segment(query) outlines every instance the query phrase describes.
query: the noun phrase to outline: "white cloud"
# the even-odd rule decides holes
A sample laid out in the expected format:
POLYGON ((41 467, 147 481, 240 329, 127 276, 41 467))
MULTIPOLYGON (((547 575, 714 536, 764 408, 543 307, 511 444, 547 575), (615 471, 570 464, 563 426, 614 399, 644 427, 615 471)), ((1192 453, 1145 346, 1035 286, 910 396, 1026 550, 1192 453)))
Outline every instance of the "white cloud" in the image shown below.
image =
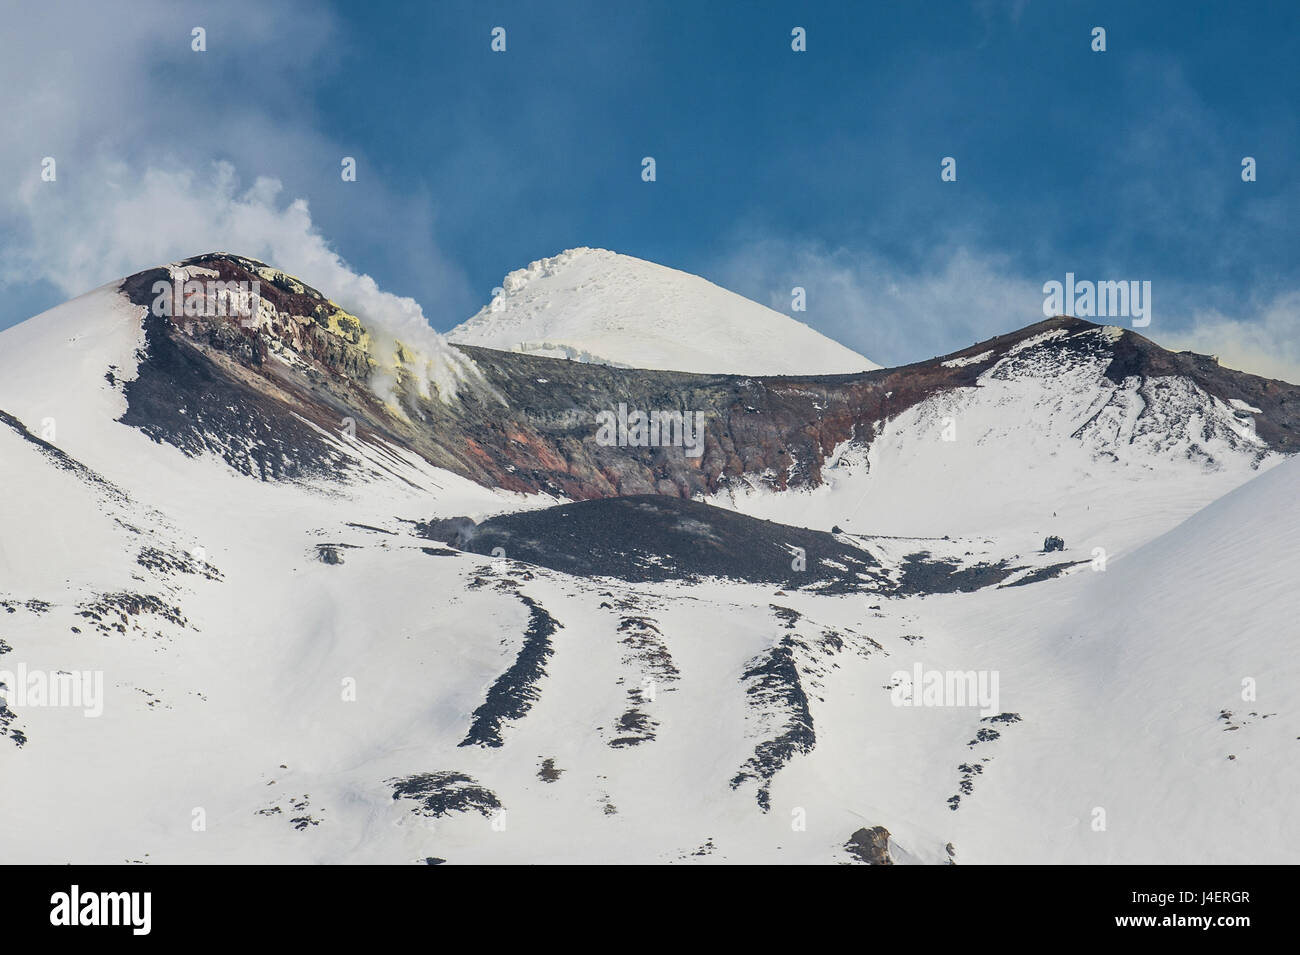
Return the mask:
MULTIPOLYGON (((709 278, 804 322, 881 364, 892 367, 944 354, 1042 320, 1043 283, 1064 275, 1030 276, 1017 273, 1008 259, 977 253, 962 245, 936 247, 919 269, 904 269, 873 253, 768 238, 744 242, 719 261, 709 278), (807 312, 791 314, 791 287, 807 289, 807 312)), ((1300 290, 1283 291, 1266 300, 1242 302, 1233 315, 1197 304, 1212 296, 1217 301, 1230 300, 1223 289, 1206 290, 1157 281, 1152 326, 1136 330, 1167 348, 1217 355, 1223 365, 1267 377, 1300 383, 1300 290)))
MULTIPOLYGON (((203 175, 187 169, 148 169, 137 175, 118 163, 106 163, 96 176, 106 187, 88 195, 79 190, 54 191, 30 202, 42 205, 41 214, 31 214, 28 242, 6 261, 6 273, 42 276, 70 296, 139 270, 204 252, 229 251, 259 259, 305 281, 362 319, 371 332, 380 362, 393 355, 398 340, 429 358, 424 385, 434 382, 445 396, 469 366, 429 325, 418 302, 383 291, 370 276, 353 271, 314 227, 306 200, 280 201, 281 183, 262 176, 243 189, 231 164, 215 162, 203 175)), ((393 377, 378 371, 375 391, 389 398, 393 377)))
POLYGON ((807 311, 793 316, 883 365, 904 364, 949 352, 1042 319, 1042 283, 1013 274, 1005 261, 957 247, 936 250, 922 269, 904 271, 877 254, 771 239, 746 242, 720 261, 709 277, 789 315, 792 288, 799 285, 807 291, 807 311))
MULTIPOLYGON (((16 287, 46 281, 69 297, 144 268, 215 250, 252 256, 299 277, 362 318, 389 349, 396 338, 434 358, 428 379, 453 388, 460 359, 430 327, 418 302, 382 291, 374 279, 351 268, 317 228, 305 198, 286 198, 281 175, 240 175, 238 168, 271 168, 313 182, 303 169, 321 169, 314 181, 330 184, 326 197, 338 197, 338 159, 347 152, 312 128, 303 78, 319 70, 333 26, 327 12, 313 5, 230 3, 216 7, 138 0, 127 19, 110 5, 94 2, 20 6, 6 22, 6 31, 25 40, 8 46, 0 65, 0 108, 12 127, 23 129, 26 149, 10 146, 0 153, 0 174, 18 187, 0 196, 0 283, 16 287), (256 71, 272 102, 214 95, 221 73, 256 71), (190 50, 191 27, 207 29, 207 53, 190 50), (44 155, 56 159, 57 181, 44 183, 39 176, 44 155)), ((469 298, 465 278, 429 241, 432 211, 367 183, 366 218, 356 231, 382 229, 387 244, 420 250, 422 270, 457 296, 469 298)))
POLYGON ((1300 290, 1280 293, 1265 303, 1247 305, 1237 316, 1229 316, 1215 310, 1194 313, 1185 327, 1161 336, 1161 343, 1170 348, 1217 355, 1221 364, 1266 377, 1300 384, 1300 290))

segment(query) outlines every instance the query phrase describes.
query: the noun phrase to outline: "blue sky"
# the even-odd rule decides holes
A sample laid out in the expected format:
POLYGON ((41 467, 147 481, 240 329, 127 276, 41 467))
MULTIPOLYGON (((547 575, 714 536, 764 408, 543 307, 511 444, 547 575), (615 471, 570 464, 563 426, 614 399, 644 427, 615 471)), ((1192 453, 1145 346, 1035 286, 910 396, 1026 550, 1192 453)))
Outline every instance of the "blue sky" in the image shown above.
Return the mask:
POLYGON ((485 303, 505 272, 575 245, 600 246, 685 269, 787 312, 793 284, 809 289, 804 321, 886 365, 921 359, 1040 319, 1043 283, 1071 271, 1084 278, 1151 280, 1154 322, 1144 332, 1168 345, 1215 352, 1245 368, 1296 377, 1300 368, 1300 131, 1297 127, 1300 4, 1011 2, 897 3, 493 3, 203 4, 139 0, 125 17, 88 2, 21 9, 0 45, 0 106, 12 130, 0 168, 14 195, 0 200, 0 328, 116 276, 223 241, 311 266, 324 247, 386 291, 414 298, 433 327, 446 331, 485 303), (58 157, 59 182, 39 183, 39 161, 58 157), (358 158, 358 182, 340 180, 341 156, 358 158), (1241 157, 1257 158, 1258 182, 1241 182, 1241 157), (957 182, 940 181, 941 157, 957 158, 957 182), (641 181, 641 157, 656 157, 657 182, 641 181), (506 27, 507 51, 490 51, 492 27, 506 27), (790 50, 792 27, 807 29, 807 52, 790 50), (207 52, 190 50, 190 30, 207 29, 207 52), (1106 53, 1090 49, 1092 27, 1106 28, 1106 53), (311 256, 294 246, 294 229, 311 235, 311 256))

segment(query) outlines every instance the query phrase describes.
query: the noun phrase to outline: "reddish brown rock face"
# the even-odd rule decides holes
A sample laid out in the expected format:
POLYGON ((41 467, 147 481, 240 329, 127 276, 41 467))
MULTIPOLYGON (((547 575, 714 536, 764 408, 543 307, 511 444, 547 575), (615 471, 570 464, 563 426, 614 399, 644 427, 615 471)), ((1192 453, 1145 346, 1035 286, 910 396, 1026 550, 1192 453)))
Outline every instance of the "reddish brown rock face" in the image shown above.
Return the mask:
MULTIPOLYGON (((400 416, 378 399, 368 384, 374 362, 360 346, 330 327, 341 311, 321 294, 290 279, 267 280, 259 262, 217 254, 185 262, 213 269, 227 282, 261 278, 261 295, 275 312, 260 329, 241 328, 234 320, 211 320, 196 334, 165 318, 146 317, 147 344, 138 379, 126 386, 129 410, 122 420, 190 453, 212 449, 241 471, 268 479, 341 473, 347 460, 300 419, 337 434, 351 417, 359 441, 386 441, 482 484, 517 491, 546 491, 577 500, 648 493, 684 497, 720 490, 731 479, 756 476, 776 489, 820 484, 825 460, 842 441, 871 442, 877 425, 938 392, 969 387, 1016 343, 1049 330, 1080 331, 1093 324, 1060 316, 928 362, 854 375, 764 378, 623 369, 458 345, 479 370, 450 401, 422 397, 410 386, 399 389, 400 416), (688 456, 684 447, 609 446, 598 441, 598 414, 626 409, 703 415, 702 453, 688 456), (296 364, 268 358, 272 349, 297 357, 296 364), (981 356, 991 354, 971 364, 952 364, 951 359, 981 356)), ((1125 331, 1110 346, 1109 377, 1181 375, 1223 400, 1238 398, 1262 411, 1255 417, 1258 434, 1278 451, 1300 449, 1300 387, 1223 369, 1207 356, 1167 352, 1141 336, 1125 331)), ((166 270, 152 270, 127 279, 122 289, 134 302, 149 306, 151 285, 166 270)), ((1097 347, 1097 335, 1063 339, 1061 349, 1097 347)))

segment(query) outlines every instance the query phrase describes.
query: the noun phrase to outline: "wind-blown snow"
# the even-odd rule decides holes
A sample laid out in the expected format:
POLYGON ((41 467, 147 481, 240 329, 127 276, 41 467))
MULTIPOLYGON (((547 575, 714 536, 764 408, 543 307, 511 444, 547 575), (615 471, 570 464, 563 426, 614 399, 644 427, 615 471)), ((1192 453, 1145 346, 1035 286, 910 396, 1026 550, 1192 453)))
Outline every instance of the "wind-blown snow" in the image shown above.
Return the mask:
POLYGON ((626 255, 599 249, 577 248, 537 261, 504 277, 501 295, 447 335, 452 342, 635 368, 753 375, 854 373, 880 367, 802 323, 695 276, 626 255))

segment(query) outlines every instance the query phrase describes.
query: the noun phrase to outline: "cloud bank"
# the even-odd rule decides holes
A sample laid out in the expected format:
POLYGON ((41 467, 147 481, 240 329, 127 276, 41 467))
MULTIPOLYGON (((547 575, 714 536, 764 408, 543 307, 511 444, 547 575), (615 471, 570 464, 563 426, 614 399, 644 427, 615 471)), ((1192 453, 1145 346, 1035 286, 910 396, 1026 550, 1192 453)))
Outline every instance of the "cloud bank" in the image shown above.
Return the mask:
MULTIPOLYGON (((1062 279, 1066 271, 1029 275, 1006 257, 980 253, 958 243, 938 247, 915 269, 906 269, 871 252, 769 237, 738 243, 715 263, 708 278, 805 322, 883 366, 896 366, 944 354, 1043 319, 1044 281, 1062 279), (791 312, 791 290, 797 286, 806 289, 807 312, 791 312)), ((1168 348, 1218 355, 1222 364, 1258 375, 1300 383, 1300 291, 1285 290, 1254 300, 1236 301, 1228 290, 1198 288, 1156 279, 1152 325, 1135 330, 1168 348), (1205 301, 1233 301, 1233 313, 1205 305, 1205 301)))
MULTIPOLYGON (((133 6, 129 31, 110 5, 68 2, 20 7, 5 28, 28 39, 0 64, 0 110, 25 132, 22 148, 7 147, 0 158, 0 174, 18 186, 0 198, 0 284, 20 302, 23 290, 43 282, 69 297, 143 269, 207 252, 226 251, 253 257, 297 276, 363 319, 372 333, 381 366, 375 390, 391 397, 393 375, 383 369, 398 340, 425 355, 416 379, 426 393, 432 383, 444 394, 453 390, 466 362, 432 328, 416 300, 382 291, 372 277, 354 270, 323 235, 302 192, 312 190, 340 203, 339 215, 353 214, 338 169, 346 150, 314 129, 304 78, 323 66, 334 27, 326 10, 294 2, 269 8, 240 2, 214 7, 141 0, 133 6), (213 100, 214 79, 252 69, 262 74, 258 88, 279 91, 268 101, 213 100), (199 24, 207 31, 207 53, 191 50, 191 30, 199 24), (280 175, 239 173, 261 168, 281 170, 297 179, 292 194, 280 175), (284 36, 293 36, 294 58, 280 56, 284 36), (41 178, 46 156, 54 160, 54 182, 41 178)), ((395 250, 415 248, 425 271, 460 297, 467 297, 466 280, 429 240, 433 221, 430 209, 367 183, 358 204, 366 213, 356 232, 381 235, 395 250)))

